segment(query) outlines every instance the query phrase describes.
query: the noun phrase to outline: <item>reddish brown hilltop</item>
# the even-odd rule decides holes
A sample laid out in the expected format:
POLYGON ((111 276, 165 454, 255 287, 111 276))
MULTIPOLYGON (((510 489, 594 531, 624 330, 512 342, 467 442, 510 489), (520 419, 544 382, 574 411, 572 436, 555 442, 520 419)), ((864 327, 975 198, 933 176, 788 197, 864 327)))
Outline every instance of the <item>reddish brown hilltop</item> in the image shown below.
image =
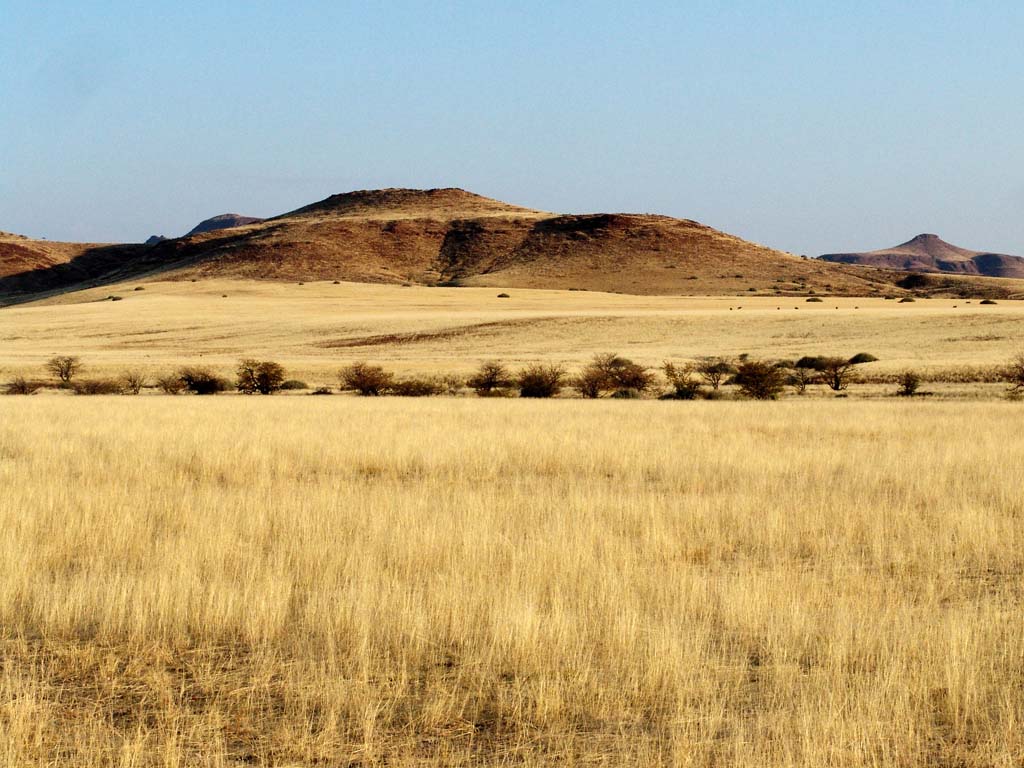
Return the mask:
POLYGON ((186 236, 189 236, 206 232, 237 227, 255 223, 259 223, 262 219, 244 216, 233 213, 227 213, 208 218, 201 222, 188 232, 186 236))
POLYGON ((237 278, 288 281, 332 280, 418 284, 601 290, 640 294, 830 293, 852 295, 895 293, 899 273, 803 258, 755 244, 689 220, 643 214, 612 213, 561 215, 508 204, 458 189, 393 189, 359 191, 339 194, 279 216, 143 246, 93 246, 14 240, 33 254, 12 256, 0 277, 0 296, 8 301, 155 274, 167 279, 237 278))
POLYGON ((840 253, 824 255, 820 258, 828 262, 869 266, 907 271, 980 275, 992 277, 1024 278, 1024 257, 970 250, 949 244, 934 234, 921 234, 902 244, 891 248, 859 253, 840 253))

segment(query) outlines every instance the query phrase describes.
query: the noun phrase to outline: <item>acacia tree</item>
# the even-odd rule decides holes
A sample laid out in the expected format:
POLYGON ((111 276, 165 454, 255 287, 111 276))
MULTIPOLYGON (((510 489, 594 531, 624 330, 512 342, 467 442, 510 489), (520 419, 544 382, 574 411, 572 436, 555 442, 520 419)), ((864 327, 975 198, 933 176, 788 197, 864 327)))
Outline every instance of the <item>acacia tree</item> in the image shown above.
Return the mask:
POLYGON ((503 364, 495 361, 488 361, 481 364, 476 373, 467 380, 467 385, 474 390, 478 396, 487 397, 502 394, 515 383, 511 374, 503 364))
POLYGON ((147 383, 147 377, 145 373, 137 370, 128 370, 123 373, 120 378, 122 389, 127 393, 133 395, 139 395, 142 389, 147 383))
POLYGON ((606 391, 626 391, 631 390, 642 392, 649 388, 654 380, 654 376, 650 370, 635 362, 612 353, 596 354, 592 360, 573 381, 573 386, 586 398, 596 398, 606 391))
POLYGON ((736 368, 729 360, 719 357, 701 357, 694 363, 693 370, 714 390, 718 390, 720 385, 726 376, 736 372, 736 368))
POLYGON ((56 356, 48 360, 45 366, 46 370, 63 384, 68 384, 81 369, 82 365, 80 359, 76 356, 56 356))
POLYGON ((772 363, 762 361, 748 360, 739 366, 734 380, 743 394, 754 399, 763 400, 773 400, 778 398, 786 383, 786 375, 783 369, 772 363))
POLYGON ((819 375, 822 382, 834 391, 843 391, 855 380, 854 363, 847 359, 836 357, 825 357, 820 359, 819 375))
POLYGON ((284 368, 278 363, 271 361, 260 361, 252 359, 241 360, 236 371, 237 375, 236 388, 247 395, 257 393, 265 395, 273 394, 281 389, 286 377, 284 368))
POLYGON ((565 374, 563 368, 557 365, 544 365, 536 364, 528 366, 517 374, 516 383, 520 391, 520 397, 527 398, 550 398, 555 396, 561 391, 565 374))
POLYGON ((394 378, 392 374, 384 370, 381 366, 373 365, 360 361, 343 368, 339 375, 340 384, 344 390, 355 390, 360 396, 379 396, 385 393, 392 385, 394 378))
POLYGON ((662 369, 667 380, 674 390, 670 398, 685 400, 691 400, 696 398, 700 392, 700 384, 692 364, 676 364, 666 361, 663 365, 662 369))

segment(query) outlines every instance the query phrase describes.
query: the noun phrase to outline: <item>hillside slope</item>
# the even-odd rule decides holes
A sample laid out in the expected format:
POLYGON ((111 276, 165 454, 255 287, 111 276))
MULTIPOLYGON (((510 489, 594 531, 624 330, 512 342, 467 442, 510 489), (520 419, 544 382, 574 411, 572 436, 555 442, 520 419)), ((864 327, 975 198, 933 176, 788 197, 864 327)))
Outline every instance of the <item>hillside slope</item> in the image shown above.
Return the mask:
POLYGON ((357 191, 333 196, 279 216, 143 246, 93 246, 45 243, 34 259, 20 255, 0 278, 0 294, 8 301, 158 274, 165 278, 202 280, 212 278, 306 281, 320 280, 430 285, 465 285, 597 290, 641 294, 825 293, 852 295, 892 294, 898 273, 799 257, 758 245, 690 220, 653 215, 613 213, 562 215, 508 204, 456 188, 424 190, 396 189, 357 191))
POLYGON ((952 245, 933 234, 921 234, 902 244, 891 248, 859 253, 845 253, 825 254, 819 258, 829 262, 917 272, 966 274, 994 277, 1024 278, 1024 258, 1018 256, 971 250, 952 245))

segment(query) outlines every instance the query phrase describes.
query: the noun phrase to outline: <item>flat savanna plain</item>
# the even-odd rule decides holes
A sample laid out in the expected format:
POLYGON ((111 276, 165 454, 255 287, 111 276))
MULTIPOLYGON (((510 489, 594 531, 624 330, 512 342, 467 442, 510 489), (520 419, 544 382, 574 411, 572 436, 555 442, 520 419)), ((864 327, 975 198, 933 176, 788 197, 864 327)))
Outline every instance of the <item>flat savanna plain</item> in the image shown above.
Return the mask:
POLYGON ((0 397, 0 644, 0 764, 15 766, 446 765, 1017 766, 1024 760, 1024 637, 1020 630, 1024 561, 1024 446, 1019 403, 789 400, 784 402, 542 401, 465 399, 0 397))
MULTIPOLYGON (((1018 766, 1024 759, 1024 637, 1020 631, 1024 577, 1024 410, 995 387, 975 401, 787 397, 783 402, 243 397, 0 397, 0 764, 18 766, 464 765, 1018 766)), ((51 354, 79 354, 93 376, 203 362, 227 374, 242 355, 276 359, 313 384, 334 384, 337 368, 356 359, 373 360, 402 373, 469 372, 480 360, 584 362, 597 351, 617 351, 648 364, 709 354, 778 358, 871 351, 881 372, 1001 364, 1018 351, 1022 306, 934 299, 901 305, 877 299, 635 297, 595 293, 492 290, 307 284, 165 282, 123 286, 0 311, 0 377, 36 373, 51 354)))
POLYGON ((806 303, 806 296, 652 297, 577 291, 509 290, 510 298, 498 298, 499 289, 410 287, 320 283, 295 284, 209 280, 130 284, 75 293, 41 303, 0 309, 0 375, 42 375, 42 363, 54 354, 80 355, 93 375, 115 375, 128 366, 162 374, 184 364, 205 363, 228 375, 241 356, 274 359, 311 384, 336 385, 338 368, 356 359, 381 363, 400 373, 469 373, 481 360, 500 359, 513 366, 534 361, 561 362, 573 370, 598 352, 617 352, 649 365, 707 355, 795 358, 813 354, 834 355, 873 354, 881 360, 862 368, 863 373, 898 372, 909 367, 925 372, 967 366, 1003 365, 1019 350, 1024 326, 1024 302, 1003 300, 987 306, 961 299, 922 299, 904 304, 877 298, 823 298, 822 303, 806 303), (120 301, 103 300, 114 294, 120 301))

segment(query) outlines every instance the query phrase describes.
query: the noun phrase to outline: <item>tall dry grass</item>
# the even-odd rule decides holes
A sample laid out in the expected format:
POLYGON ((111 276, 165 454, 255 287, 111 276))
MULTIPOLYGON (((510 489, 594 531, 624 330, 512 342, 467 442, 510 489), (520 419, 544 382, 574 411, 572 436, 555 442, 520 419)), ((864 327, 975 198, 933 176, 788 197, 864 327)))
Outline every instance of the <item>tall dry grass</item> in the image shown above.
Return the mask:
POLYGON ((13 766, 467 765, 1012 766, 1024 761, 1024 639, 1021 629, 1024 552, 1024 446, 1020 405, 850 402, 734 403, 452 401, 357 401, 349 399, 26 399, 0 398, 0 618, 0 763, 13 766))

